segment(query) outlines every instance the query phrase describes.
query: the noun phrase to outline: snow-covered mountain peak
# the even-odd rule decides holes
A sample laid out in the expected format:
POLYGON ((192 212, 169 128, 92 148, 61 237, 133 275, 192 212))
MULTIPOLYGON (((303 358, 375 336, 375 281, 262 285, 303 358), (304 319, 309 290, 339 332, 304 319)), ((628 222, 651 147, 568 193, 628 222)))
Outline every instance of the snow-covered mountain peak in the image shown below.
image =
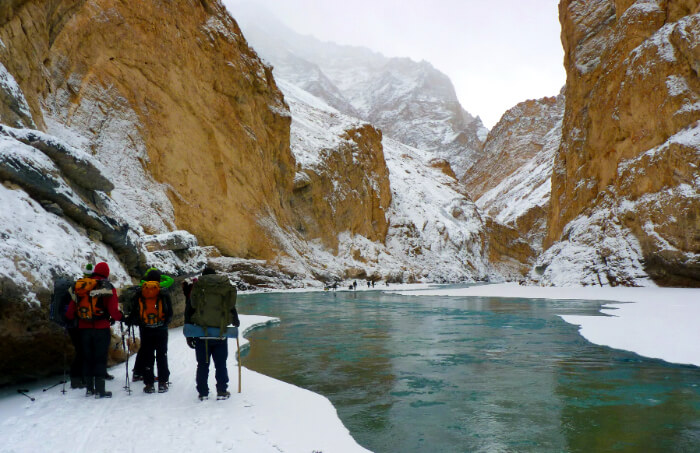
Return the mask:
POLYGON ((469 114, 461 105, 449 77, 424 60, 418 62, 406 57, 390 58, 366 48, 323 42, 315 38, 297 33, 263 10, 245 4, 230 6, 229 10, 241 26, 246 38, 263 59, 271 63, 276 77, 284 79, 321 98, 344 114, 366 120, 382 130, 383 134, 407 145, 422 149, 448 161, 459 177, 473 161, 473 157, 481 148, 487 132, 480 119, 469 114))

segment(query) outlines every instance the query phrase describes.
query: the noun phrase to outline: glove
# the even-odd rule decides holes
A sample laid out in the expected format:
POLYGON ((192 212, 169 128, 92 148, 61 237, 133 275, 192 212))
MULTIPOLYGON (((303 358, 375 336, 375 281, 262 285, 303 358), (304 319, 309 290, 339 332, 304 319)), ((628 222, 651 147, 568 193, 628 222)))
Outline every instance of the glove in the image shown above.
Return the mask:
POLYGON ((196 338, 194 337, 187 337, 186 340, 187 344, 191 349, 195 349, 196 345, 196 338))

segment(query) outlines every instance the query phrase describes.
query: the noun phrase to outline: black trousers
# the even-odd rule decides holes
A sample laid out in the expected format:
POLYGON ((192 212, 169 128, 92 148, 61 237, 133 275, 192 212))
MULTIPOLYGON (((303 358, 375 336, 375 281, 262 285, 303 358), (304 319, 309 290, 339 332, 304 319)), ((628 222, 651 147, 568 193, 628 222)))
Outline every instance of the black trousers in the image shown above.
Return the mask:
POLYGON ((215 368, 216 386, 217 392, 226 392, 229 379, 226 364, 228 353, 227 340, 210 339, 206 339, 197 338, 195 345, 196 358, 197 362, 196 381, 196 387, 199 395, 208 395, 209 391, 208 384, 209 367, 210 359, 213 359, 215 368))
POLYGON ((141 347, 139 351, 143 358, 144 374, 144 384, 148 386, 153 386, 155 381, 154 370, 154 359, 157 365, 159 382, 167 383, 169 378, 169 373, 167 356, 168 336, 168 331, 167 327, 161 327, 149 328, 145 327, 141 329, 141 347))
POLYGON ((75 351, 74 357, 70 367, 70 377, 73 379, 83 379, 83 364, 84 360, 82 343, 80 329, 76 328, 68 328, 67 331, 75 351))
POLYGON ((83 355, 83 375, 88 379, 96 377, 104 378, 106 374, 109 344, 111 340, 111 332, 110 328, 100 329, 85 328, 87 329, 79 329, 80 331, 83 355))
MULTIPOLYGON (((133 374, 143 377, 145 374, 145 354, 142 353, 143 349, 141 345, 136 355, 135 362, 133 369, 133 374)), ((143 332, 146 328, 139 327, 139 335, 142 340, 143 338, 143 332)))

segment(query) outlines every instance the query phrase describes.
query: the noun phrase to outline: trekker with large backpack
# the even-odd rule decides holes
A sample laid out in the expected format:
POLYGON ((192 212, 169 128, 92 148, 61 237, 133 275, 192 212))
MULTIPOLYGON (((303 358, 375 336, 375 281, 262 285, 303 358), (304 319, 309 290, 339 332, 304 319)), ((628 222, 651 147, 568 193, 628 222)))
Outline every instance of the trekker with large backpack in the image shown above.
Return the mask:
MULTIPOLYGON (((128 318, 131 318, 130 314, 138 308, 138 299, 137 295, 146 281, 146 277, 150 271, 159 269, 152 267, 146 271, 142 280, 140 281, 140 285, 129 288, 126 290, 128 294, 127 298, 128 306, 124 311, 128 318)), ((132 379, 134 382, 143 381, 145 373, 146 356, 140 347, 136 355, 134 366, 132 370, 132 379)), ((169 288, 174 282, 173 278, 165 274, 161 273, 160 282, 160 286, 161 290, 169 288)), ((142 328, 139 326, 139 337, 142 337, 142 328)), ((139 323, 134 320, 135 325, 139 323)))
MULTIPOLYGON (((71 292, 76 280, 66 276, 62 276, 55 279, 50 311, 50 319, 66 330, 66 333, 70 339, 74 349, 74 356, 69 368, 70 386, 73 389, 85 388, 85 384, 83 374, 83 361, 84 363, 81 337, 77 319, 69 320, 65 316, 72 297, 71 292)), ((83 269, 83 277, 91 277, 94 269, 93 263, 87 263, 83 269)), ((109 380, 115 379, 110 373, 105 373, 105 378, 109 380)))
POLYGON ((218 274, 211 268, 206 268, 201 277, 191 282, 183 282, 183 291, 186 297, 185 320, 185 332, 188 346, 195 350, 197 363, 196 380, 196 387, 200 400, 208 399, 209 390, 208 385, 209 365, 210 359, 214 360, 217 394, 217 399, 226 399, 231 396, 227 389, 229 380, 226 364, 228 354, 227 335, 235 333, 237 339, 237 328, 240 324, 235 305, 237 293, 235 286, 226 275, 218 274), (231 329, 228 325, 233 325, 236 329, 231 329))
MULTIPOLYGON (((70 320, 66 319, 66 313, 72 299, 70 291, 74 283, 73 279, 66 276, 55 278, 50 309, 50 320, 56 323, 64 329, 70 340, 74 348, 74 355, 69 369, 70 385, 73 389, 85 387, 83 376, 83 355, 79 329, 77 320, 70 320)), ((66 367, 65 349, 64 352, 64 377, 65 379, 66 367)))
POLYGON ((86 396, 94 396, 98 398, 109 398, 113 394, 105 390, 105 381, 108 353, 111 338, 110 319, 117 321, 122 320, 122 314, 118 308, 118 300, 116 290, 108 281, 110 270, 108 264, 100 261, 95 267, 91 276, 78 279, 71 289, 72 297, 66 313, 66 319, 71 320, 77 319, 83 354, 83 373, 86 389, 86 396))
POLYGON ((142 282, 140 290, 135 294, 131 304, 132 310, 126 324, 138 324, 140 328, 141 344, 138 354, 141 358, 143 369, 144 393, 155 393, 154 360, 158 370, 158 393, 165 393, 168 389, 169 370, 167 357, 168 335, 168 326, 173 316, 172 304, 170 296, 166 290, 161 287, 161 272, 155 268, 151 268, 142 282))

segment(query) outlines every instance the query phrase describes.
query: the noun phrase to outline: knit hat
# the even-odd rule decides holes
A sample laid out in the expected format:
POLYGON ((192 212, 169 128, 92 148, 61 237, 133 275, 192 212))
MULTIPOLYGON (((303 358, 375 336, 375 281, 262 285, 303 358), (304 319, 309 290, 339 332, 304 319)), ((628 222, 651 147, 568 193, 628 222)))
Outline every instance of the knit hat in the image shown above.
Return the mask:
POLYGON ((86 276, 89 276, 93 274, 94 270, 94 266, 92 263, 88 263, 84 266, 83 270, 83 274, 86 276))
POLYGON ((161 273, 158 269, 154 268, 151 268, 147 273, 144 279, 146 281, 153 281, 160 282, 161 278, 161 273))
POLYGON ((99 262, 94 268, 93 275, 102 277, 106 278, 109 277, 110 271, 108 264, 104 262, 99 262))

